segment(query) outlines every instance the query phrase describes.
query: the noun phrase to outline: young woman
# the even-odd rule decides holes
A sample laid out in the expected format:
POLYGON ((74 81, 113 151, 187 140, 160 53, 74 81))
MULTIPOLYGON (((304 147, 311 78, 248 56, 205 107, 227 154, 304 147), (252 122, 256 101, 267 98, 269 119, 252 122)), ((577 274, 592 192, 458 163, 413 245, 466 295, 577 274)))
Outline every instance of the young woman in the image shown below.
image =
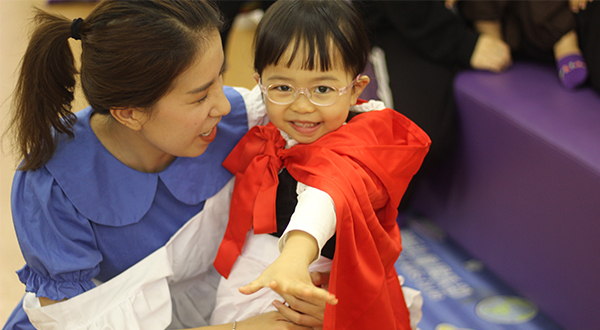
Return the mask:
MULTIPOLYGON (((217 10, 207 1, 176 0, 121 1, 105 0, 85 19, 69 20, 40 11, 36 15, 36 27, 24 57, 16 91, 12 125, 18 150, 23 159, 14 178, 12 193, 12 210, 16 232, 27 265, 17 272, 28 292, 3 329, 155 329, 207 326, 214 304, 215 289, 220 276, 211 266, 227 222, 232 175, 220 165, 248 128, 262 122, 265 116, 260 94, 222 86, 224 56, 219 33, 221 21, 217 10), (82 41, 81 84, 90 107, 76 113, 71 112, 76 71, 68 38, 82 41)), ((296 322, 315 325, 316 319, 282 307, 279 312, 266 313, 236 324, 245 329, 300 329, 304 327, 291 323, 284 315, 296 322)), ((290 303, 294 309, 314 311, 317 317, 323 313, 323 307, 308 300, 290 303)), ((209 328, 230 329, 237 326, 230 323, 209 328)))

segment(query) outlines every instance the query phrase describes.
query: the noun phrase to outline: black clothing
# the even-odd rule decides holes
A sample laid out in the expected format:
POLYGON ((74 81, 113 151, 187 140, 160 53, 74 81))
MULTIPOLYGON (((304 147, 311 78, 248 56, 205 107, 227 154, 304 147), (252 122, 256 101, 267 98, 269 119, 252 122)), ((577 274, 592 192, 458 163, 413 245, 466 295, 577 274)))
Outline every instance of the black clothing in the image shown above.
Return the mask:
POLYGON ((469 66, 471 57, 479 36, 461 18, 445 7, 443 1, 355 1, 357 8, 362 14, 370 34, 372 44, 382 49, 385 53, 387 68, 395 109, 419 125, 430 137, 432 141, 430 152, 426 157, 422 167, 411 183, 401 203, 401 211, 409 206, 411 193, 420 176, 435 169, 453 149, 457 135, 455 108, 453 93, 453 80, 459 68, 469 66))
MULTIPOLYGON (((288 224, 297 204, 297 195, 296 190, 298 182, 290 174, 285 168, 278 174, 279 182, 277 189, 276 206, 277 232, 270 235, 278 237, 282 236, 288 224)), ((321 255, 330 259, 333 259, 335 248, 336 238, 335 233, 327 242, 321 250, 321 255)))
POLYGON ((600 2, 593 2, 587 4, 587 9, 583 10, 576 14, 577 30, 580 48, 587 65, 588 75, 588 80, 591 86, 600 94, 600 2))

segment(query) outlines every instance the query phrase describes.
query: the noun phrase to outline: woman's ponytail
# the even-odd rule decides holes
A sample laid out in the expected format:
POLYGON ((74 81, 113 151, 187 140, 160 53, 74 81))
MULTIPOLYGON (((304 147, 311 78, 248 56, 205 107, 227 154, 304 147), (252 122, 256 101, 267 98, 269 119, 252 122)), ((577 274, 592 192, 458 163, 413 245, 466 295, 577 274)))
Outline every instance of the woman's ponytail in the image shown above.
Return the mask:
POLYGON ((15 148, 19 156, 24 159, 18 170, 34 170, 39 168, 51 158, 56 148, 56 133, 64 133, 73 138, 72 127, 77 119, 71 111, 71 104, 74 98, 75 76, 78 72, 75 66, 73 54, 68 41, 72 34, 71 30, 72 22, 64 17, 50 14, 38 9, 35 18, 36 26, 22 61, 21 68, 13 99, 13 111, 10 129, 14 132, 15 148))

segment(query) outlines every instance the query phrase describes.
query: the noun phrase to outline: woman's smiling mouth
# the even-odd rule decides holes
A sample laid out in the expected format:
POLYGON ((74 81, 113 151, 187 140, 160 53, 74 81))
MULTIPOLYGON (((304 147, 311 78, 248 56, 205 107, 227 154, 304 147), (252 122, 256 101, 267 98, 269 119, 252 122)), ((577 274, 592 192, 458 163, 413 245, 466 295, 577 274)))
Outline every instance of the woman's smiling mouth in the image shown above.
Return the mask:
POLYGON ((200 134, 200 136, 205 136, 203 137, 208 136, 211 134, 215 127, 212 128, 208 131, 204 133, 200 134))

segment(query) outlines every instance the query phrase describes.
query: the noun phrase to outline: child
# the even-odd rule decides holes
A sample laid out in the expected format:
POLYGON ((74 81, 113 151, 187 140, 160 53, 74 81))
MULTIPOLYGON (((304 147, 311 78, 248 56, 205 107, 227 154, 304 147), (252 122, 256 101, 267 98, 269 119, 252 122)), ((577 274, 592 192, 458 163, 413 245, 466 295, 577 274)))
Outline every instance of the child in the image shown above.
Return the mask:
POLYGON ((311 295, 328 303, 324 317, 324 329, 410 329, 409 315, 394 265, 401 250, 400 233, 396 223, 397 207, 409 181, 419 168, 430 144, 428 136, 410 120, 377 102, 362 102, 357 98, 369 81, 369 77, 360 74, 365 66, 370 49, 365 30, 356 11, 345 1, 316 1, 295 0, 277 2, 267 10, 257 29, 255 39, 255 78, 263 95, 271 124, 251 129, 223 163, 236 177, 228 226, 215 261, 215 267, 224 277, 219 285, 217 303, 211 323, 236 321, 268 309, 277 295, 267 289, 248 296, 263 287, 269 287, 288 300, 304 295, 311 295), (322 271, 331 268, 329 291, 311 285, 309 270, 322 271), (350 111, 362 113, 345 123, 350 111), (324 244, 336 232, 335 242, 324 244), (265 303, 258 302, 258 294, 265 303))
MULTIPOLYGON (((487 33, 507 41, 513 51, 520 51, 527 56, 543 58, 545 52, 552 51, 562 85, 570 89, 576 88, 584 83, 588 76, 587 67, 580 49, 577 35, 575 31, 576 25, 573 13, 586 7, 588 0, 550 1, 502 1, 461 1, 459 5, 460 12, 467 20, 472 21, 476 29, 482 33, 487 33)), ((451 7, 455 0, 446 0, 446 6, 451 7)))

